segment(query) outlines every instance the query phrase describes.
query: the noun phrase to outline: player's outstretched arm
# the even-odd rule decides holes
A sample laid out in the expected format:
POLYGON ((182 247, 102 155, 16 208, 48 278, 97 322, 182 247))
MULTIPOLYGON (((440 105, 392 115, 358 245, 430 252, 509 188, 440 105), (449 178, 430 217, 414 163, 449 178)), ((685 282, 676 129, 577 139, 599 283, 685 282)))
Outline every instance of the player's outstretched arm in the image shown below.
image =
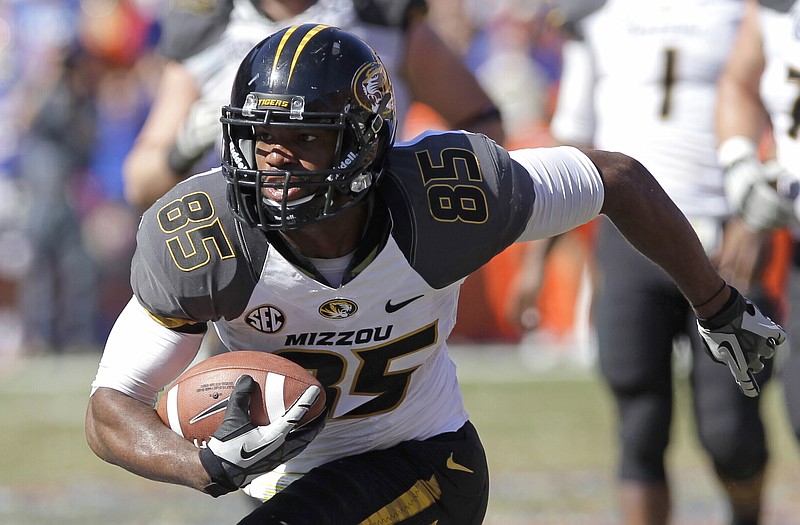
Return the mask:
POLYGON ((692 305, 702 305, 697 313, 702 317, 710 316, 719 310, 727 298, 727 294, 708 303, 702 304, 718 291, 723 281, 710 261, 689 222, 646 168, 636 160, 624 154, 595 150, 583 150, 600 170, 605 189, 605 196, 601 210, 634 247, 665 270, 676 283, 692 305))
POLYGON ((665 270, 671 277, 691 304, 696 306, 699 317, 708 317, 720 310, 728 296, 724 294, 707 303, 703 304, 719 290, 723 281, 709 259, 689 222, 646 168, 636 160, 624 154, 597 150, 583 150, 600 170, 605 189, 605 196, 601 210, 634 247, 665 270))
POLYGON ((647 169, 634 159, 620 153, 586 150, 587 154, 601 172, 605 188, 605 197, 601 212, 608 216, 630 243, 669 274, 692 306, 700 321, 699 328, 711 356, 719 362, 727 364, 744 393, 749 396, 758 395, 758 387, 752 375, 763 368, 762 359, 771 358, 775 348, 785 341, 785 332, 760 312, 751 302, 740 296, 734 288, 727 286, 708 258, 694 231, 683 214, 669 198, 647 169))

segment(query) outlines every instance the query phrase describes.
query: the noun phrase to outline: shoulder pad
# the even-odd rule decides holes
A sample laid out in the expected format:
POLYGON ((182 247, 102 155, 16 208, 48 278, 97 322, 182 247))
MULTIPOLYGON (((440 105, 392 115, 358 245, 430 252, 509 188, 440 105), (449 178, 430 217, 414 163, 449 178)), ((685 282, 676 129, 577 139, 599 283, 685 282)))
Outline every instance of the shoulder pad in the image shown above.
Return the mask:
POLYGON ((796 0, 759 0, 759 5, 763 7, 771 9, 781 13, 788 13, 796 2, 796 0))
POLYGON ((367 0, 354 2, 355 9, 360 19, 364 22, 375 25, 406 29, 411 21, 416 17, 426 14, 428 9, 426 0, 367 0))
POLYGON ((554 26, 560 26, 566 31, 574 36, 578 36, 577 26, 586 18, 602 8, 607 2, 607 0, 556 0, 548 16, 548 18, 554 26))
POLYGON ((223 32, 226 26, 233 7, 233 0, 213 0, 209 2, 199 2, 195 0, 174 0, 166 2, 161 14, 161 33, 158 45, 158 50, 161 55, 174 60, 184 60, 198 53, 216 41, 223 32))
POLYGON ((378 188, 392 215, 392 236, 414 270, 433 288, 440 289, 464 278, 482 266, 515 241, 523 232, 530 216, 534 197, 531 176, 514 167, 507 151, 483 135, 457 131, 453 132, 428 132, 409 142, 396 145, 389 154, 386 173, 382 177, 378 188), (443 254, 448 261, 443 265, 443 254))
POLYGON ((261 231, 241 228, 227 207, 224 181, 220 172, 208 172, 188 179, 176 185, 144 213, 137 234, 137 245, 131 265, 131 286, 140 303, 152 313, 162 318, 199 322, 236 317, 243 311, 252 290, 258 281, 268 245, 261 231))

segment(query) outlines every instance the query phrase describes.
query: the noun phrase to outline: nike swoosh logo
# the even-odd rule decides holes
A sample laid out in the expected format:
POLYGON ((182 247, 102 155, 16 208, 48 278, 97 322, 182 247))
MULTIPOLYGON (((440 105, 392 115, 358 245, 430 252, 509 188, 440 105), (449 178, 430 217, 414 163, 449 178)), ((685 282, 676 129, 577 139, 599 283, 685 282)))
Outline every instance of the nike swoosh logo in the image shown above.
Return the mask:
POLYGON ((386 302, 385 308, 386 313, 392 313, 397 311, 403 308, 414 301, 423 297, 425 295, 423 294, 411 298, 401 302, 394 304, 390 300, 386 302))
POLYGON ((474 473, 474 471, 466 467, 455 462, 453 456, 452 452, 446 462, 447 469, 453 470, 460 471, 468 473, 474 473))
POLYGON ((242 445, 240 452, 240 455, 243 460, 248 460, 252 458, 265 449, 271 445, 271 443, 267 443, 250 451, 246 450, 245 445, 242 445))
POLYGON ((222 411, 225 411, 228 405, 229 397, 228 397, 210 406, 204 410, 193 417, 188 423, 193 424, 200 420, 215 414, 222 411))

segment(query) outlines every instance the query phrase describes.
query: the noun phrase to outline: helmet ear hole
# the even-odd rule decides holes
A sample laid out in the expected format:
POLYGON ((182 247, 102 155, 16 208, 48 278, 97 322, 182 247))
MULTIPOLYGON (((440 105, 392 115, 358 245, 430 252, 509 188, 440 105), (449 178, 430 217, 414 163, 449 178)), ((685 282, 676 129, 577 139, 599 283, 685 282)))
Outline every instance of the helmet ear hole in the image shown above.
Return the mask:
POLYGON ((362 146, 359 142, 357 132, 353 127, 358 125, 356 124, 352 124, 346 126, 342 133, 342 140, 340 149, 338 162, 342 164, 346 162, 348 157, 356 153, 362 146))
POLYGON ((233 125, 229 126, 225 126, 223 132, 223 161, 229 161, 235 168, 245 170, 255 169, 255 157, 254 153, 255 139, 255 134, 252 127, 248 126, 242 126, 233 125))
POLYGON ((255 153, 255 141, 251 138, 243 138, 238 140, 238 145, 241 152, 248 167, 256 168, 255 153))

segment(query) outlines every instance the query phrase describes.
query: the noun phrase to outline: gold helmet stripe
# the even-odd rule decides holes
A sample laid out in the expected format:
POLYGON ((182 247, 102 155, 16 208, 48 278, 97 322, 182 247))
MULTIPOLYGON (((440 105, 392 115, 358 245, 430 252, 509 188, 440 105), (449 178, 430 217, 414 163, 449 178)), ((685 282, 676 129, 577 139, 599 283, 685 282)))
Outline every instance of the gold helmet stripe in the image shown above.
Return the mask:
POLYGON ((278 45, 278 48, 276 52, 271 73, 270 77, 271 79, 275 78, 277 68, 279 63, 279 59, 284 47, 291 36, 300 26, 294 26, 287 29, 278 45))
MULTIPOLYGON (((287 79, 285 88, 288 89, 293 71, 300 56, 304 48, 311 39, 323 30, 332 27, 327 25, 319 24, 310 28, 302 38, 300 42, 296 47, 287 79)), ((298 25, 289 28, 284 34, 278 46, 273 65, 271 77, 275 78, 276 71, 278 66, 280 57, 289 40, 298 28, 303 27, 298 25)))

